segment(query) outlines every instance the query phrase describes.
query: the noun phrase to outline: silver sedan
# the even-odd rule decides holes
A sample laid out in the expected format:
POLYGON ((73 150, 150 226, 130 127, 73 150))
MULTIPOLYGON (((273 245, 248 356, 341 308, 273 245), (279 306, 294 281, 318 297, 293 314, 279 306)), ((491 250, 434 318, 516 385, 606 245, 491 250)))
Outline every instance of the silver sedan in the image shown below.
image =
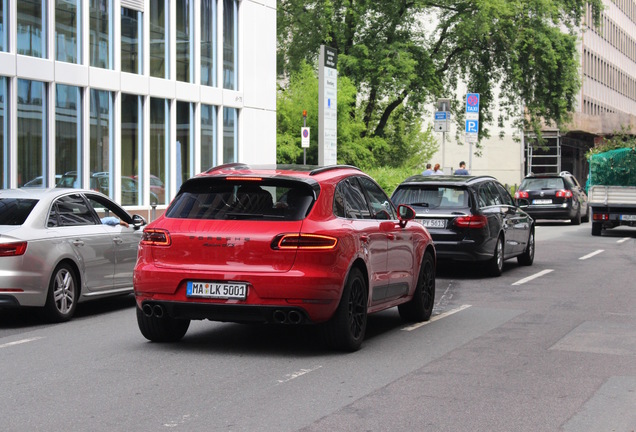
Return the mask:
POLYGON ((138 244, 146 221, 140 215, 131 215, 103 194, 91 190, 26 188, 0 190, 0 308, 15 307, 40 307, 49 321, 56 322, 67 321, 72 317, 79 302, 132 292, 132 273, 136 261, 138 244))

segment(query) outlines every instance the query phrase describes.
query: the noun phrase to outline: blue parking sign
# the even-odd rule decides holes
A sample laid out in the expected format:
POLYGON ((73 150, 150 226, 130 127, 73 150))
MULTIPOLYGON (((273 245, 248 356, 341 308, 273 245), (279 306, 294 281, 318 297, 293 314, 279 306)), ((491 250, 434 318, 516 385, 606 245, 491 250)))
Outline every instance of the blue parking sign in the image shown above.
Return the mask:
POLYGON ((466 103, 466 113, 471 112, 478 113, 479 111, 479 105, 480 95, 476 93, 469 93, 467 94, 466 103))
POLYGON ((466 120, 465 125, 465 132, 468 133, 478 133, 478 120, 466 120))

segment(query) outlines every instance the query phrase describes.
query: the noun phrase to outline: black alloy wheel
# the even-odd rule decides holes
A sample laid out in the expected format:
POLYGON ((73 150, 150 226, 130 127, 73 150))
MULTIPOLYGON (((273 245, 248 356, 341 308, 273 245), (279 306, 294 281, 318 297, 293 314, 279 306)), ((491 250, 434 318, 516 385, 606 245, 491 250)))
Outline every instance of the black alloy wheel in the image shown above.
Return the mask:
POLYGON ((417 283, 412 299, 408 302, 398 306, 398 310, 401 318, 405 321, 410 322, 420 322, 429 320, 433 311, 435 294, 435 268, 433 256, 430 252, 426 252, 423 258, 421 265, 417 283))
POLYGON ((360 348, 365 335, 367 323, 367 298, 368 294, 366 281, 359 269, 353 268, 347 278, 340 302, 333 316, 324 326, 324 335, 326 342, 334 348, 339 350, 353 352, 360 348))

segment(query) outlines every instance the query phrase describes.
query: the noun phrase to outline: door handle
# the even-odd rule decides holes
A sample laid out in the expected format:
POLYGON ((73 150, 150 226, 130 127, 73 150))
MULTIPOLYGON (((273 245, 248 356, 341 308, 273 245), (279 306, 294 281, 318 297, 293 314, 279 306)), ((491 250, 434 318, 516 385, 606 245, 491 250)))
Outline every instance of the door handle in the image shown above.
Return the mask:
POLYGON ((388 240, 395 240, 396 238, 397 237, 393 234, 388 234, 387 236, 388 240))
POLYGON ((83 241, 79 240, 74 240, 73 243, 75 246, 83 246, 85 243, 83 241))
POLYGON ((361 241, 365 243, 368 243, 369 239, 370 238, 366 235, 361 235, 360 238, 361 241))
POLYGON ((118 244, 122 244, 123 242, 123 240, 119 237, 115 237, 113 240, 114 243, 118 244))

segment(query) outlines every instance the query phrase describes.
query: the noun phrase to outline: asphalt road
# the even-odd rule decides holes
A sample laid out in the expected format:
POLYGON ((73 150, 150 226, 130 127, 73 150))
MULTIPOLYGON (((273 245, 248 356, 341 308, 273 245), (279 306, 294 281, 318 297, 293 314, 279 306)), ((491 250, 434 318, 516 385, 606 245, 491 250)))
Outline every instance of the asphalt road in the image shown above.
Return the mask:
POLYGON ((542 223, 537 229, 537 251, 533 267, 519 267, 515 260, 507 262, 500 278, 483 277, 479 266, 441 264, 438 270, 436 305, 432 322, 417 326, 405 326, 394 309, 370 317, 367 337, 360 351, 350 354, 334 353, 325 348, 312 330, 203 322, 194 322, 180 344, 156 344, 145 341, 137 329, 132 295, 80 306, 73 322, 45 326, 29 311, 0 311, 0 431, 378 431, 552 431, 583 432, 636 431, 636 229, 616 229, 592 238, 589 224, 542 223))

